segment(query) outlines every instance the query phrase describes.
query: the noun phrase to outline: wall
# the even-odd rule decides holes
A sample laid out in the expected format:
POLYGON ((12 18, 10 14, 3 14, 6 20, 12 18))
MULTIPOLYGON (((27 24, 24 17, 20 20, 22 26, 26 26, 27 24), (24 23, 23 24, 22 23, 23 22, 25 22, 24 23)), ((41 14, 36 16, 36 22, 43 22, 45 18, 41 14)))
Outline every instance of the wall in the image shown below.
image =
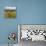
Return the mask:
POLYGON ((46 0, 22 0, 21 2, 20 0, 21 6, 21 12, 20 10, 21 14, 21 24, 46 24, 46 0))
MULTIPOLYGON (((17 34, 17 25, 19 22, 19 14, 18 16, 19 12, 17 12, 17 16, 16 19, 5 19, 4 16, 4 7, 7 6, 16 6, 16 8, 18 4, 17 3, 15 0, 1 0, 0 3, 0 44, 4 44, 9 42, 8 38, 8 34, 11 32, 16 32, 16 36, 17 34)), ((17 38, 15 42, 17 43, 17 41, 18 43, 17 38)), ((15 9, 18 10, 18 9, 19 8, 15 9)), ((19 7, 19 6, 18 5, 18 7, 19 7)))
MULTIPOLYGON (((17 28, 17 24, 46 24, 46 0, 0 0, 0 44, 3 43, 8 43, 8 41, 7 37, 10 31, 11 33, 11 31, 14 32, 12 31, 17 32, 18 32, 17 28), (16 6, 17 7, 16 11, 17 9, 17 15, 16 19, 7 19, 3 18, 4 15, 3 14, 4 10, 3 12, 5 6, 16 6)), ((17 43, 17 40, 16 41, 17 43)))

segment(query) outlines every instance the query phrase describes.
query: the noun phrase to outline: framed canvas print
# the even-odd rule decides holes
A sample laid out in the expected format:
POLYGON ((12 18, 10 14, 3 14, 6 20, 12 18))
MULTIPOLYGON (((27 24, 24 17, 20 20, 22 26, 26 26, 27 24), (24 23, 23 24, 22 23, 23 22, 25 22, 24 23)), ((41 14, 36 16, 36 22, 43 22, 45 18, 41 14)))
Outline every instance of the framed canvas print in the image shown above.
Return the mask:
POLYGON ((35 24, 19 24, 18 27, 18 41, 20 46, 31 46, 33 44, 35 43, 33 42, 41 44, 39 43, 43 42, 46 42, 46 25, 42 25, 41 23, 41 25, 37 24, 33 25, 35 24))
POLYGON ((10 7, 6 6, 4 10, 4 17, 7 18, 16 18, 16 7, 10 7))
POLYGON ((20 24, 18 27, 18 32, 20 35, 19 36, 20 40, 26 39, 25 40, 38 41, 46 41, 46 25, 31 25, 27 24, 29 25, 25 24, 20 24), (20 29, 19 30, 19 28, 20 28, 20 29))

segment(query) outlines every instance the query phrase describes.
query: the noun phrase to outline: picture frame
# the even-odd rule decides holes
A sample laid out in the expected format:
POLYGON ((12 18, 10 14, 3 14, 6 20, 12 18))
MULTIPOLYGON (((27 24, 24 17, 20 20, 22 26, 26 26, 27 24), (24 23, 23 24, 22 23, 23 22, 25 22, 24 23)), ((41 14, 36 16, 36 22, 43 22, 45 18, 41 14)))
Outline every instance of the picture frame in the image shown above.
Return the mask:
POLYGON ((14 7, 6 6, 4 9, 4 18, 16 18, 16 7, 14 7))

